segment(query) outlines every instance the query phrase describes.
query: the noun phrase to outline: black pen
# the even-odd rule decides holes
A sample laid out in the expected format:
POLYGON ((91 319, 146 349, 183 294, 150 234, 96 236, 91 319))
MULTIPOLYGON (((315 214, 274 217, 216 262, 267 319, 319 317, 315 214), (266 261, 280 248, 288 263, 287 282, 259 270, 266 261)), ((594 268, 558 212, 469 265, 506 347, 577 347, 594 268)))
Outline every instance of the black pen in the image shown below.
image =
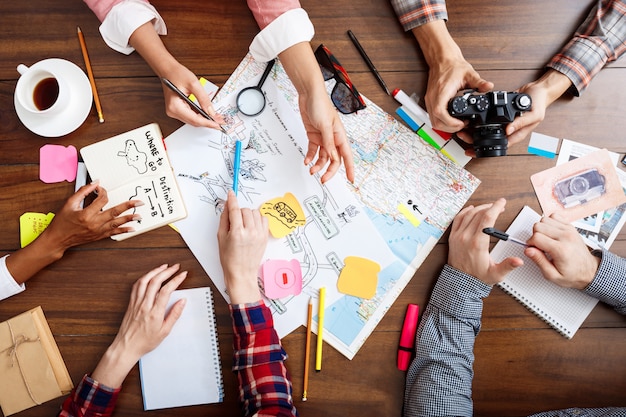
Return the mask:
POLYGON ((348 30, 347 33, 350 38, 355 46, 378 81, 382 88, 383 88, 387 95, 391 95, 384 81, 375 67, 367 55, 359 42, 351 30, 348 30))
POLYGON ((483 229, 483 233, 504 241, 508 241, 527 247, 531 246, 525 242, 515 238, 511 237, 506 233, 492 227, 488 227, 483 229))
MULTIPOLYGON (((201 115, 205 118, 211 121, 215 122, 215 120, 207 113, 196 103, 193 101, 172 83, 172 82, 165 78, 161 78, 162 82, 192 107, 192 109, 201 115)), ((229 135, 224 128, 220 124, 220 130, 225 134, 229 135)))

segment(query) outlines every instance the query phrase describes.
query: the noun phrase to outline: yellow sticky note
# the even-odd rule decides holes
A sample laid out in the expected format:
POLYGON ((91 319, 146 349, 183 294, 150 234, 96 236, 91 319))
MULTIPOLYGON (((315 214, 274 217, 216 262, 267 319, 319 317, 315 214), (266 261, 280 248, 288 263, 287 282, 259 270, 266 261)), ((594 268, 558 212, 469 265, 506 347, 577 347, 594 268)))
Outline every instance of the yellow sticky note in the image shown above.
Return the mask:
POLYGON ((269 229, 271 234, 276 238, 281 238, 293 232, 297 227, 302 226, 306 223, 306 218, 303 210, 300 204, 294 195, 290 193, 287 193, 282 197, 275 198, 266 202, 261 205, 260 210, 261 214, 265 216, 269 219, 269 229))
POLYGON ((345 257, 345 265, 341 271, 337 284, 339 291, 345 294, 367 299, 371 299, 375 295, 378 281, 378 274, 380 271, 380 265, 368 259, 354 256, 345 257))
POLYGON ((42 233, 50 223, 54 217, 54 213, 45 214, 41 213, 27 212, 20 216, 20 243, 22 248, 28 245, 42 233))

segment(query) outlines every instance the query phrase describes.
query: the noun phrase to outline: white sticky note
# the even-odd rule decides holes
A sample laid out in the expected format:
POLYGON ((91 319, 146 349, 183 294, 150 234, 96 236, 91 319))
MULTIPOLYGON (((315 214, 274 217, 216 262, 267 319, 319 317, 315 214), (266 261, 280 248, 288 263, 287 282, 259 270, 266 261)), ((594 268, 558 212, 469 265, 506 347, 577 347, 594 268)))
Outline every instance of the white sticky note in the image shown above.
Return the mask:
POLYGON ((549 158, 554 158, 558 149, 559 139, 554 137, 534 132, 531 135, 528 147, 528 151, 529 153, 549 158))

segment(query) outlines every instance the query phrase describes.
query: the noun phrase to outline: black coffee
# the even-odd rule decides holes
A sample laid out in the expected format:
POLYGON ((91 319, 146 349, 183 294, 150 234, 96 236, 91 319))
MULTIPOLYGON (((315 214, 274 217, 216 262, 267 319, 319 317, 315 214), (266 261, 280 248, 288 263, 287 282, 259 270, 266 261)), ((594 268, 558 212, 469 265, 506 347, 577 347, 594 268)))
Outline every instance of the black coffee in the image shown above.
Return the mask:
POLYGON ((33 100, 36 107, 38 109, 41 111, 45 110, 51 107, 56 101, 58 97, 59 93, 59 87, 58 82, 55 78, 50 77, 42 79, 36 86, 33 92, 33 100))

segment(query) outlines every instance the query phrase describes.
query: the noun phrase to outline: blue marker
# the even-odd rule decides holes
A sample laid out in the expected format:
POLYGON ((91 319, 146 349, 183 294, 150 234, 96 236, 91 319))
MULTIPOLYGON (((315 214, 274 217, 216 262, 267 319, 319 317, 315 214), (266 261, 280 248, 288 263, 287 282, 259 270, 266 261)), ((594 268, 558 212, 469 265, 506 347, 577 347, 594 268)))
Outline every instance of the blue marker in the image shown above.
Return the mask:
POLYGON ((237 140, 235 144, 235 151, 233 171, 233 190, 236 196, 238 192, 239 173, 240 169, 241 152, 241 148, 242 144, 240 140, 237 140))

